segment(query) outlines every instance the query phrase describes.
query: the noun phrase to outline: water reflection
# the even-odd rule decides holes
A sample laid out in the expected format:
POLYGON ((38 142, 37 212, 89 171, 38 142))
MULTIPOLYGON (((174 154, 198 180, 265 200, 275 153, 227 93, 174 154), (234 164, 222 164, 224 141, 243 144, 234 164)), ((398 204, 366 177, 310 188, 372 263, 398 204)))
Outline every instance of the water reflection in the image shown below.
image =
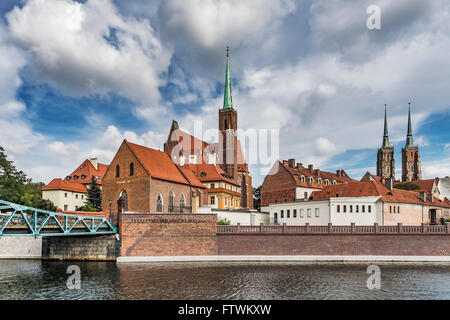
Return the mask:
POLYGON ((3 260, 0 264, 0 299, 450 299, 450 266, 439 264, 417 265, 404 265, 380 264, 382 275, 381 290, 369 291, 366 286, 368 275, 366 271, 368 264, 297 264, 257 263, 251 264, 241 263, 175 264, 137 264, 117 265, 113 262, 59 262, 51 261, 3 260), (81 268, 82 290, 69 290, 66 285, 67 277, 66 270, 70 264, 76 264, 81 268))

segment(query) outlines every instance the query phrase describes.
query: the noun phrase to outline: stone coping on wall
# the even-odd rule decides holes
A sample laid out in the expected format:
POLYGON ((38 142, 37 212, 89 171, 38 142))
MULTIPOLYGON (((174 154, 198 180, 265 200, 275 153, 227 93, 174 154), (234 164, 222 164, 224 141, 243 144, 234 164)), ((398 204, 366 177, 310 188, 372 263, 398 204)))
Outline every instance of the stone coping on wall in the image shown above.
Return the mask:
POLYGON ((329 262, 350 263, 373 262, 385 262, 389 263, 408 262, 420 263, 439 262, 450 263, 450 256, 388 256, 356 255, 352 256, 346 255, 237 255, 233 256, 229 255, 213 255, 209 256, 130 256, 126 257, 122 256, 117 258, 117 264, 136 263, 148 263, 171 262, 329 262))

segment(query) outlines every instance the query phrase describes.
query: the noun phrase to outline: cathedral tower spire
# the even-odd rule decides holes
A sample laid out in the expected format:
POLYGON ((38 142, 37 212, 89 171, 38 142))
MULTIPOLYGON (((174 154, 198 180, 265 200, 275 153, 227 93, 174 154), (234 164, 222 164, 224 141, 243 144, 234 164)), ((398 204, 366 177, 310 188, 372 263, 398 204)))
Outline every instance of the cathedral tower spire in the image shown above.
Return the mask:
POLYGON ((406 143, 404 148, 402 150, 402 181, 422 180, 421 169, 421 164, 420 157, 419 148, 413 144, 413 140, 411 120, 411 103, 408 103, 409 107, 408 112, 408 122, 406 143))
POLYGON ((229 47, 227 47, 226 52, 226 68, 225 83, 224 98, 223 109, 232 109, 233 107, 232 101, 231 84, 230 74, 229 59, 229 47))
POLYGON ((387 115, 387 106, 385 103, 385 107, 384 124, 384 129, 383 142, 382 147, 385 148, 389 147, 389 139, 388 132, 387 115))
POLYGON ((384 127, 383 142, 381 147, 378 151, 377 158, 377 175, 385 179, 392 179, 393 182, 395 178, 395 168, 394 151, 394 147, 390 147, 389 142, 388 132, 387 117, 387 106, 385 103, 384 123, 384 127))
POLYGON ((225 77, 224 100, 223 107, 219 111, 219 162, 222 169, 226 172, 228 176, 235 180, 239 179, 238 178, 237 155, 237 111, 233 107, 231 89, 231 80, 229 62, 229 47, 226 48, 226 72, 225 77))

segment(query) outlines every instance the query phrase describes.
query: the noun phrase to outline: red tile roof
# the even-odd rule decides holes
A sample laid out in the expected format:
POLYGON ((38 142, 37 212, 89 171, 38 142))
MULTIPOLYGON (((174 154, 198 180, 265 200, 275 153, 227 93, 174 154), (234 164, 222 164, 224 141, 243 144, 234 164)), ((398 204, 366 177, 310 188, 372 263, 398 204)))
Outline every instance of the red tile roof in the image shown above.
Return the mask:
POLYGON ((235 179, 233 180, 226 176, 226 173, 217 165, 207 164, 204 163, 200 164, 187 164, 183 166, 184 170, 190 170, 201 182, 205 182, 224 181, 237 186, 240 186, 235 179))
POLYGON ((433 202, 429 201, 427 197, 425 197, 425 201, 422 201, 420 195, 420 191, 411 191, 396 189, 389 190, 389 189, 379 182, 375 181, 366 181, 362 182, 354 182, 346 184, 340 184, 327 187, 320 191, 315 191, 311 193, 311 198, 314 200, 321 200, 339 197, 357 197, 378 196, 382 197, 378 201, 388 202, 407 203, 432 206, 445 207, 450 208, 450 203, 447 198, 442 201, 437 197, 433 197, 433 202))
POLYGON ((173 162, 168 154, 164 152, 156 150, 146 147, 131 143, 125 140, 125 142, 130 148, 144 167, 149 173, 153 178, 185 184, 190 184, 188 180, 184 176, 173 162))
POLYGON ((61 190, 77 192, 83 193, 87 193, 87 189, 85 185, 81 183, 73 182, 65 180, 66 179, 55 178, 48 184, 42 188, 43 191, 48 190, 61 190))
POLYGON ((329 179, 330 185, 334 179, 338 183, 347 183, 356 181, 347 175, 344 170, 339 170, 340 176, 336 174, 330 172, 324 171, 318 169, 314 169, 310 170, 309 167, 305 167, 301 166, 290 167, 285 161, 283 162, 279 161, 279 165, 287 169, 295 181, 297 186, 312 188, 322 189, 326 187, 324 180, 329 179), (317 178, 321 178, 322 184, 317 183, 317 178), (313 183, 309 183, 309 177, 313 177, 313 183), (302 182, 301 177, 304 176, 305 182, 302 182))
POLYGON ((184 176, 190 183, 192 185, 196 187, 202 188, 206 188, 204 184, 196 177, 194 172, 190 169, 184 166, 181 166, 177 165, 178 169, 181 171, 184 176))
POLYGON ((102 179, 109 165, 98 163, 97 165, 97 169, 95 168, 89 159, 85 159, 83 163, 68 176, 65 178, 70 177, 69 181, 73 181, 78 183, 89 184, 92 176, 98 177, 97 181, 98 185, 102 183, 102 179), (76 175, 78 178, 74 179, 76 175))
MULTIPOLYGON (((434 179, 420 180, 410 181, 410 183, 417 185, 420 187, 419 191, 432 192, 433 190, 433 186, 438 183, 439 179, 440 178, 436 178, 434 179)), ((395 184, 401 183, 405 183, 403 182, 399 182, 395 184)))

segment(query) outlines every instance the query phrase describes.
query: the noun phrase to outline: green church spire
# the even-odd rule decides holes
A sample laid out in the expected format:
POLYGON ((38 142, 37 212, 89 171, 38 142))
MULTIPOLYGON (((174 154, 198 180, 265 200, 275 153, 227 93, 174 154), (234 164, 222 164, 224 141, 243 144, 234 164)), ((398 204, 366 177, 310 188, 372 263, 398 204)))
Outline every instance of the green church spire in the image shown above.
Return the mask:
POLYGON ((407 138, 406 141, 406 148, 409 148, 414 147, 413 142, 412 129, 411 120, 410 107, 411 103, 409 102, 408 120, 407 138))
POLYGON ((232 98, 231 90, 231 86, 229 62, 229 48, 227 45, 226 54, 227 59, 226 62, 226 68, 225 83, 224 98, 223 109, 233 109, 232 98))
POLYGON ((385 103, 385 108, 384 125, 384 130, 383 141, 382 148, 388 148, 389 146, 388 128, 387 121, 387 107, 385 103))

